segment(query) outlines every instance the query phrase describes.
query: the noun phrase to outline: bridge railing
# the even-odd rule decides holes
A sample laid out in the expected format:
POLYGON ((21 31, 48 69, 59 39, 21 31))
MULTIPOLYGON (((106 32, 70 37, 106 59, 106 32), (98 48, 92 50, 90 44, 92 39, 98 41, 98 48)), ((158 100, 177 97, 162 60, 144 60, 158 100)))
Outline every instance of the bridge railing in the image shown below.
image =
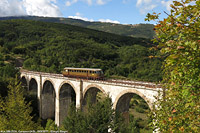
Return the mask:
POLYGON ((146 88, 154 90, 157 90, 162 88, 161 84, 157 84, 150 82, 137 81, 125 80, 107 79, 109 80, 95 80, 81 79, 66 77, 65 77, 61 74, 49 73, 43 72, 39 72, 31 71, 23 69, 20 69, 21 74, 22 73, 25 73, 35 75, 42 75, 42 76, 55 78, 72 80, 82 80, 86 82, 90 82, 106 84, 110 84, 120 86, 118 85, 122 86, 137 87, 146 89, 144 88, 146 88))
POLYGON ((160 84, 151 83, 147 82, 133 81, 127 81, 129 82, 125 81, 125 83, 123 79, 123 81, 119 80, 120 81, 116 80, 112 80, 112 79, 110 80, 103 81, 93 80, 88 81, 90 82, 99 83, 106 84, 110 84, 118 86, 124 86, 137 88, 146 89, 148 88, 149 89, 157 91, 161 89, 162 88, 160 84))

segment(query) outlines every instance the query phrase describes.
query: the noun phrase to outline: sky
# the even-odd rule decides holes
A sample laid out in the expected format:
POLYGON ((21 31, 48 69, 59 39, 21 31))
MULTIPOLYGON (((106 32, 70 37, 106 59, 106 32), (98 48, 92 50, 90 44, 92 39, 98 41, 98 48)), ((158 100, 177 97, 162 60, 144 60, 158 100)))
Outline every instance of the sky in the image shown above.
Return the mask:
MULTIPOLYGON (((170 5, 172 2, 172 0, 0 0, 0 17, 11 16, 20 16, 29 15, 33 16, 54 17, 61 17, 68 18, 81 19, 87 21, 95 21, 115 23, 122 24, 129 24, 150 23, 144 20, 147 13, 153 13, 151 12, 161 13, 161 19, 167 16, 163 11, 170 12, 170 5)), ((154 24, 156 22, 149 22, 154 24)))

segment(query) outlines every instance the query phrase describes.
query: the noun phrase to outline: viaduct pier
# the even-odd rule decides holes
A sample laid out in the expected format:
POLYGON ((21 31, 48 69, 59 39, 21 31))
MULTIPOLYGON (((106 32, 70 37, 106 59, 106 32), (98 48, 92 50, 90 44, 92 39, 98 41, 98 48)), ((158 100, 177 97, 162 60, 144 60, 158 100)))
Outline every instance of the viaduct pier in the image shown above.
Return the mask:
POLYGON ((21 69, 21 79, 23 84, 27 86, 28 90, 37 97, 38 101, 39 114, 42 119, 55 118, 55 123, 59 126, 67 115, 67 111, 71 103, 74 102, 79 109, 84 103, 88 95, 92 95, 92 99, 96 99, 97 93, 102 91, 104 94, 108 94, 111 98, 113 103, 113 108, 121 112, 125 112, 129 110, 129 103, 134 93, 138 95, 145 100, 151 110, 153 105, 156 100, 154 97, 158 95, 158 91, 162 89, 160 85, 148 82, 135 81, 119 80, 107 80, 103 81, 99 80, 94 80, 80 79, 65 77, 61 74, 57 74, 40 72, 30 71, 21 69))

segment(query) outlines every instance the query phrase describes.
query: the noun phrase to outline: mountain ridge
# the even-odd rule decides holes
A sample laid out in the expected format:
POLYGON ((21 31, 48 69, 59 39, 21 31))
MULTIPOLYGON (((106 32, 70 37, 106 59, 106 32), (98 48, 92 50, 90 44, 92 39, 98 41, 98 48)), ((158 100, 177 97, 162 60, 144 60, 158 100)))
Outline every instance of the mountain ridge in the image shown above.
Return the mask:
POLYGON ((154 25, 152 24, 133 24, 135 25, 129 24, 119 24, 102 22, 94 21, 95 22, 86 21, 78 19, 66 18, 47 17, 29 16, 11 16, 7 17, 0 17, 0 20, 4 20, 19 19, 31 20, 48 22, 59 23, 68 24, 83 27, 96 30, 112 33, 125 36, 135 37, 150 38, 150 39, 154 37, 155 36, 155 32, 153 31, 154 25))

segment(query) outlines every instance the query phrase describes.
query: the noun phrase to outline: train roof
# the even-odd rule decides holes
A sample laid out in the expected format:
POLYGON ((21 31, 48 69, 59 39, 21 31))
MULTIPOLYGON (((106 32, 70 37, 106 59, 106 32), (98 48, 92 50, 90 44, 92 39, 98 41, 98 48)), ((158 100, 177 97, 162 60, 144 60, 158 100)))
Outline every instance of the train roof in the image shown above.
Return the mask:
POLYGON ((103 71, 101 69, 97 68, 76 68, 70 67, 66 67, 63 69, 74 70, 83 70, 96 71, 103 71))

